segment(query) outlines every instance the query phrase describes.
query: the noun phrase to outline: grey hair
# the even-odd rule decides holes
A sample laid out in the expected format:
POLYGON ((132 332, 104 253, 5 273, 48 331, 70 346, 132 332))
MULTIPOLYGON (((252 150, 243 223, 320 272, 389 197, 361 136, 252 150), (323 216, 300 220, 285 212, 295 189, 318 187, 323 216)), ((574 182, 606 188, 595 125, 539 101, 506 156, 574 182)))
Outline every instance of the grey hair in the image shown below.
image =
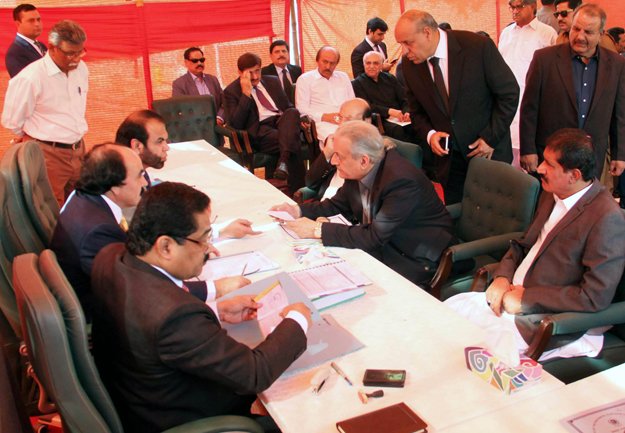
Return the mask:
POLYGON ((334 135, 335 139, 338 137, 343 137, 349 140, 351 144, 351 154, 353 158, 357 158, 361 156, 367 155, 373 164, 375 164, 382 160, 385 154, 385 148, 383 139, 377 128, 371 124, 361 120, 356 120, 343 123, 338 127, 334 135))
POLYGON ((373 50, 365 53, 363 57, 363 65, 367 58, 373 56, 375 56, 374 55, 378 57, 381 62, 384 62, 384 58, 383 54, 377 51, 373 50))
POLYGON ((80 25, 73 21, 69 20, 63 20, 56 23, 49 32, 48 41, 52 46, 58 47, 62 41, 75 45, 83 44, 87 39, 85 31, 80 25))
POLYGON ((573 19, 580 13, 584 12, 583 13, 591 17, 600 17, 600 32, 603 32, 607 18, 606 12, 599 6, 595 4, 591 4, 585 3, 587 4, 582 4, 577 7, 573 13, 573 19))
POLYGON ((411 22, 415 25, 417 31, 423 31, 424 28, 428 27, 432 29, 438 29, 438 24, 431 14, 427 12, 415 9, 413 9, 405 12, 400 18, 400 20, 407 20, 411 22))

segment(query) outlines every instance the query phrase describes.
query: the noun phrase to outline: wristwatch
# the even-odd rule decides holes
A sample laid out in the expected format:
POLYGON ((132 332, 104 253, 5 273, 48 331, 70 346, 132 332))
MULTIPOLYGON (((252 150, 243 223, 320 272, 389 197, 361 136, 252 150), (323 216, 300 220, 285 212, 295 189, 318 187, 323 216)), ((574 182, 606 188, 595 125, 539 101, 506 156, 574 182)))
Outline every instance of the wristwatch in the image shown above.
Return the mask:
POLYGON ((322 224, 321 222, 317 222, 316 225, 313 230, 313 237, 319 239, 321 239, 322 235, 322 224))

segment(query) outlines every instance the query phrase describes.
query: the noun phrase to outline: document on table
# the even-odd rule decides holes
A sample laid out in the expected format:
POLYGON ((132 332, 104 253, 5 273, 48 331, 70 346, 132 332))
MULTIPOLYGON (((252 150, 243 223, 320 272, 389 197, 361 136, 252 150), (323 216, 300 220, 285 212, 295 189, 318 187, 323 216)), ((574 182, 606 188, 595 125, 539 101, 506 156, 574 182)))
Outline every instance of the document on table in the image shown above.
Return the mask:
POLYGON ((277 269, 279 268, 279 264, 273 261, 260 251, 251 251, 232 255, 210 259, 205 264, 199 278, 206 281, 214 280, 228 276, 247 275, 277 269))
POLYGON ((299 285, 302 290, 309 299, 313 299, 370 284, 372 283, 368 278, 344 260, 337 262, 292 272, 289 274, 299 285))
POLYGON ((394 117, 391 116, 386 119, 389 122, 394 123, 398 125, 403 126, 409 125, 412 123, 409 121, 401 121, 398 119, 394 117))
POLYGON ((282 320, 280 314, 284 308, 288 306, 288 297, 280 284, 279 283, 267 293, 262 296, 263 297, 257 296, 256 300, 263 305, 257 310, 257 318, 261 332, 265 337, 271 333, 282 320))
POLYGON ((625 398, 615 402, 596 407, 574 415, 565 419, 560 421, 568 431, 575 433, 608 433, 623 432, 625 427, 625 398))
MULTIPOLYGON (((291 221, 296 220, 290 214, 284 211, 268 211, 268 215, 274 218, 278 219, 282 221, 291 221)), ((332 223, 346 225, 350 226, 352 225, 342 214, 338 214, 333 216, 328 217, 329 222, 332 223)), ((295 232, 287 228, 283 225, 279 225, 288 235, 294 239, 301 239, 295 232)))

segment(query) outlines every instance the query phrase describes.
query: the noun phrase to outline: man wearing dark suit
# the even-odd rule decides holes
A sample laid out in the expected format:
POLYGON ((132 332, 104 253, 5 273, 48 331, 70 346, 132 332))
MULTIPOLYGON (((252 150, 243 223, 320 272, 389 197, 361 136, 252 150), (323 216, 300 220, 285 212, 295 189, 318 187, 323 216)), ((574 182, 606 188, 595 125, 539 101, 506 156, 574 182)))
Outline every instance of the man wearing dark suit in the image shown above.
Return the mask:
POLYGON ((285 223, 286 227, 297 233, 301 238, 320 238, 324 245, 362 249, 416 284, 429 282, 435 271, 442 252, 455 241, 451 217, 437 195, 432 184, 421 170, 416 168, 395 150, 385 150, 383 140, 376 127, 363 121, 352 121, 340 125, 334 135, 334 153, 332 161, 345 183, 332 198, 315 203, 302 204, 298 207, 286 203, 272 208, 287 212, 296 219, 285 223), (319 217, 327 217, 340 214, 355 224, 351 226, 314 220, 319 217))
POLYGON ((446 203, 451 204, 461 201, 469 160, 474 157, 484 157, 511 163, 512 157, 510 126, 518 105, 519 87, 512 72, 505 62, 492 41, 470 32, 439 30, 436 22, 429 13, 417 10, 409 10, 401 16, 395 29, 395 38, 402 46, 404 58, 402 65, 410 109, 411 119, 419 141, 429 145, 432 154, 426 151, 426 164, 437 180, 444 185, 446 203), (445 139, 449 143, 445 149, 445 139))
MULTIPOLYGON (((488 306, 497 317, 504 312, 515 315, 513 332, 517 330, 527 344, 546 314, 564 312, 595 312, 606 308, 612 301, 625 264, 625 217, 609 193, 594 177, 596 162, 590 137, 582 129, 560 129, 548 138, 543 161, 538 168, 543 190, 533 221, 522 238, 512 242, 510 248, 492 274, 494 280, 484 294, 462 294, 450 299, 466 296, 473 298, 482 295, 481 305, 495 323, 510 322, 505 318, 495 319, 487 310, 488 306)), ((561 346, 579 338, 579 334, 552 338, 550 348, 561 346)))
POLYGON ((370 51, 376 51, 381 53, 384 57, 383 69, 386 73, 392 68, 393 64, 386 61, 388 57, 386 44, 383 41, 388 28, 388 24, 380 18, 377 17, 370 19, 367 23, 365 39, 358 45, 354 49, 351 54, 351 64, 354 79, 364 72, 363 59, 364 54, 370 51))
POLYGON ((599 6, 584 3, 575 10, 568 43, 546 48, 536 51, 528 72, 525 91, 521 106, 521 122, 520 135, 521 165, 532 174, 542 159, 547 137, 558 129, 575 127, 585 130, 593 139, 598 171, 594 176, 600 176, 609 146, 611 155, 610 173, 615 176, 620 175, 625 167, 625 60, 617 54, 598 46, 606 17, 605 13, 599 6))
POLYGON ((389 136, 402 141, 415 142, 414 130, 410 124, 403 126, 394 122, 410 122, 410 114, 404 88, 395 76, 383 71, 382 67, 384 59, 380 53, 373 51, 365 53, 363 60, 366 71, 351 82, 356 96, 365 100, 371 105, 371 111, 381 117, 385 135, 389 136))
POLYGON ((6 52, 5 61, 7 70, 11 78, 18 74, 27 65, 43 57, 47 51, 47 46, 36 39, 42 33, 42 24, 40 15, 36 7, 31 4, 21 4, 13 9, 13 18, 17 27, 17 34, 13 42, 6 52))
POLYGON ((94 315, 93 334, 95 360, 102 379, 110 394, 120 416, 125 432, 159 432, 203 417, 229 414, 250 415, 250 405, 256 394, 268 388, 306 348, 306 332, 310 323, 310 311, 302 304, 289 305, 281 312, 284 318, 264 341, 252 349, 232 339, 221 327, 221 322, 235 323, 255 318, 258 306, 250 296, 238 296, 209 306, 188 294, 183 281, 199 275, 210 251, 211 211, 209 197, 185 184, 164 182, 145 192, 130 226, 126 245, 114 244, 107 247, 97 256, 93 266, 92 281, 94 295, 99 307, 94 315))
POLYGON ((191 47, 184 51, 185 66, 189 72, 173 81, 172 86, 172 96, 178 96, 187 95, 191 96, 208 95, 213 96, 217 113, 217 124, 221 126, 224 124, 223 101, 223 91, 217 78, 210 74, 204 73, 206 59, 201 49, 197 47, 191 47))
POLYGON ((289 98, 289 101, 294 105, 294 85, 302 72, 301 68, 299 66, 290 64, 289 45, 283 40, 274 40, 270 46, 270 56, 272 63, 266 66, 261 69, 262 75, 268 75, 277 76, 280 80, 282 87, 289 98))
POLYGON ((300 113, 289 101, 277 77, 271 76, 261 76, 261 59, 254 53, 245 53, 239 57, 237 64, 239 75, 237 79, 227 86, 224 92, 224 102, 226 117, 228 124, 237 129, 242 129, 247 131, 255 149, 265 153, 278 155, 278 164, 273 176, 278 179, 286 179, 291 192, 295 191, 304 185, 304 166, 301 153, 300 130, 300 113))

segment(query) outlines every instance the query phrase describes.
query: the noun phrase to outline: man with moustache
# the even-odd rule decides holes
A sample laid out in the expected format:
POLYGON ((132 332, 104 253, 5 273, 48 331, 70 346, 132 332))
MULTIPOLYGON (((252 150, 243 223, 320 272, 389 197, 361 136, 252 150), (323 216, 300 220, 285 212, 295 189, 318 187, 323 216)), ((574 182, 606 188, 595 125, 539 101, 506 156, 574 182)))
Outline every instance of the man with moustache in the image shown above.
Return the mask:
POLYGON ((204 73, 206 59, 201 49, 197 47, 190 47, 184 51, 184 62, 188 72, 172 82, 172 97, 186 95, 192 96, 207 95, 213 96, 217 113, 217 124, 221 126, 224 124, 223 91, 217 77, 210 74, 204 73))
POLYGON ((250 296, 239 296, 207 305, 189 294, 183 282, 199 275, 210 251, 211 209, 209 197, 185 184, 164 182, 147 191, 142 198, 130 227, 126 244, 111 244, 99 253, 93 265, 92 280, 94 297, 99 307, 96 311, 93 326, 94 358, 103 382, 112 398, 126 432, 159 432, 200 418, 221 415, 250 415, 250 407, 257 394, 268 388, 306 349, 306 333, 311 323, 311 313, 305 305, 300 303, 287 306, 280 314, 283 318, 265 340, 252 349, 232 339, 222 327, 222 323, 237 323, 255 318, 259 304, 250 296))
POLYGON ((520 151, 522 168, 533 174, 542 160, 547 137, 558 129, 576 127, 582 129, 592 137, 597 163, 596 177, 601 174, 609 145, 611 159, 609 172, 614 176, 620 175, 625 167, 625 58, 599 45, 607 15, 598 5, 584 4, 575 9, 568 43, 537 50, 527 73, 526 88, 521 105, 520 151))
POLYGON ((87 37, 81 26, 72 21, 64 20, 55 24, 49 32, 49 49, 44 57, 28 65, 17 75, 9 81, 2 114, 2 125, 17 135, 15 141, 35 140, 39 143, 44 155, 47 173, 55 197, 60 205, 73 190, 80 173, 81 161, 85 151, 83 136, 88 130, 85 116, 88 87, 88 69, 82 59, 86 52, 84 45, 87 37))
POLYGON ((13 18, 17 28, 17 34, 13 42, 6 52, 5 61, 7 70, 11 78, 18 74, 23 68, 34 61, 43 57, 47 51, 46 45, 37 40, 42 31, 42 23, 40 15, 36 7, 31 4, 21 4, 13 9, 13 18))
MULTIPOLYGON (((569 35, 572 24, 574 11, 578 6, 582 4, 582 0, 556 0, 555 4, 556 6, 556 11, 554 15, 557 19, 558 25, 560 30, 555 44, 569 43, 569 35)), ((599 45, 611 51, 616 51, 616 47, 614 41, 605 33, 600 36, 599 45)))
POLYGON ((287 95, 291 103, 294 103, 294 85, 302 72, 301 68, 299 66, 290 64, 289 45, 283 40, 276 40, 271 43, 269 50, 272 63, 266 66, 261 69, 262 75, 270 75, 277 76, 281 83, 283 89, 287 95))

